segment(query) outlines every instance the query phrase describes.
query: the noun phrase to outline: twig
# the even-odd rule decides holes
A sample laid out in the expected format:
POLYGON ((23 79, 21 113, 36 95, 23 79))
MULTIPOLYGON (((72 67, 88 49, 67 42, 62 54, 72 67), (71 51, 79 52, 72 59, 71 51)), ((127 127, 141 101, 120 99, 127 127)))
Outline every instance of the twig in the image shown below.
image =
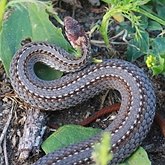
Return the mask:
POLYGON ((11 92, 6 93, 8 92, 4 93, 6 94, 0 94, 0 98, 8 97, 9 98, 14 96, 16 95, 11 92))
POLYGON ((108 89, 102 97, 101 102, 99 109, 102 109, 103 108, 106 97, 108 96, 109 91, 108 89))
POLYGON ((90 42, 91 44, 102 48, 103 47, 107 48, 106 47, 106 46, 104 42, 105 41, 95 40, 90 40, 90 42))
POLYGON ((91 123, 95 121, 97 120, 95 119, 97 119, 104 116, 105 115, 106 115, 119 110, 120 108, 121 103, 120 105, 120 103, 116 103, 112 105, 101 109, 93 114, 92 116, 88 117, 79 123, 79 125, 84 126, 86 126, 91 123))
POLYGON ((9 115, 8 119, 1 134, 0 139, 0 147, 2 144, 2 142, 6 134, 8 128, 10 124, 10 122, 12 118, 13 111, 16 107, 14 104, 14 102, 12 102, 12 107, 10 112, 9 115))
POLYGON ((121 31, 117 34, 114 36, 110 38, 110 42, 112 39, 115 39, 119 37, 120 36, 125 35, 126 31, 127 30, 123 30, 121 31))
POLYGON ((5 165, 9 165, 8 157, 7 154, 6 141, 6 135, 5 133, 3 144, 3 148, 5 160, 5 165))
POLYGON ((141 50, 136 46, 132 44, 129 43, 129 40, 128 42, 126 38, 128 34, 128 31, 126 30, 124 30, 125 32, 122 39, 123 39, 124 42, 133 47, 139 51, 141 50))
MULTIPOLYGON (((115 45, 120 44, 128 44, 132 46, 135 46, 130 44, 129 43, 126 39, 127 34, 127 30, 122 30, 121 32, 114 36, 110 38, 110 43, 115 45), (124 42, 115 42, 111 40, 113 40, 119 37, 119 36, 123 36, 122 35, 124 36, 122 38, 124 42)), ((108 47, 106 46, 104 41, 96 40, 92 40, 89 42, 93 45, 100 47, 108 47)))
POLYGON ((21 162, 25 160, 29 157, 30 153, 36 154, 37 153, 38 153, 40 146, 42 142, 42 138, 44 133, 46 129, 45 124, 46 120, 45 117, 45 113, 36 108, 30 107, 29 108, 26 112, 27 112, 26 117, 27 115, 26 120, 24 126, 23 134, 21 138, 20 139, 18 147, 19 157, 19 161, 21 161, 21 162))

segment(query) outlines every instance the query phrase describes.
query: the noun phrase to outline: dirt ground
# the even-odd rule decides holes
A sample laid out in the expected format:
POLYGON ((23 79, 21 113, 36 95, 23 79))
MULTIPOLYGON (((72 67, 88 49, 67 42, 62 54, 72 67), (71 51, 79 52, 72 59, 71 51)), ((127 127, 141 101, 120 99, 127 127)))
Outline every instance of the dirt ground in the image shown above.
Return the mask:
MULTIPOLYGON (((36 156, 32 156, 24 163, 18 163, 18 143, 22 135, 24 123, 26 118, 26 112, 22 101, 15 97, 13 90, 10 84, 10 80, 5 73, 2 63, 0 63, 0 165, 8 164, 5 161, 5 157, 9 161, 8 165, 25 164, 30 164, 34 162, 37 158, 36 156), (3 128, 8 128, 5 132, 1 132, 5 129, 3 128), (2 142, 2 135, 4 135, 4 139, 2 142)), ((48 115, 48 125, 54 125, 58 127, 64 124, 73 123, 77 123, 88 114, 91 114, 99 109, 102 103, 103 93, 86 102, 85 104, 79 105, 66 111, 50 113, 48 115)), ((148 135, 144 141, 142 145, 146 150, 153 165, 165 165, 165 139, 162 134, 155 120, 148 135)), ((97 20, 101 20, 104 10, 104 5, 97 7, 92 6, 88 3, 82 3, 82 8, 75 10, 75 17, 84 27, 87 32, 97 20)), ((150 78, 153 84, 155 90, 157 101, 157 110, 161 115, 165 117, 165 77, 159 76, 152 77, 151 72, 147 70, 144 64, 140 58, 136 63, 137 64, 144 69, 146 73, 150 78)), ((113 58, 119 58, 126 59, 125 54, 124 56, 125 46, 112 45, 116 53, 110 53, 103 47, 92 44, 92 53, 94 57, 101 58, 111 58, 113 54, 113 58)), ((68 4, 62 2, 61 4, 57 4, 55 8, 61 18, 65 16, 72 15, 72 7, 68 4)), ((111 91, 106 98, 106 103, 112 103, 116 100, 115 96, 114 91, 111 91)), ((91 125, 95 127, 100 127, 104 128, 106 124, 103 122, 106 120, 101 118, 91 125)), ((95 41, 101 38, 97 32, 92 36, 91 40, 95 41)), ((112 31, 111 35, 113 36, 113 28, 117 27, 117 23, 116 26, 110 27, 112 31)), ((51 132, 49 126, 46 132, 51 132)))

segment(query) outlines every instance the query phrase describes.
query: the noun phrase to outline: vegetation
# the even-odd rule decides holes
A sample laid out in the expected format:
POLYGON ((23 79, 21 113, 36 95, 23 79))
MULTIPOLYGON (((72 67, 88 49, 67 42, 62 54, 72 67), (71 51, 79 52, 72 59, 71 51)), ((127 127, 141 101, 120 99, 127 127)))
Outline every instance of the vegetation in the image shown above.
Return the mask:
POLYGON ((164 4, 165 6, 165 1, 143 0, 102 0, 108 4, 107 10, 102 20, 101 25, 99 29, 102 35, 104 41, 108 48, 110 48, 110 43, 108 35, 111 32, 108 32, 108 28, 112 21, 112 18, 119 22, 121 29, 126 29, 129 37, 127 51, 126 53, 128 60, 133 61, 143 55, 146 55, 146 63, 148 68, 152 69, 154 75, 161 74, 165 74, 165 51, 164 47, 165 37, 164 38, 165 15, 164 11, 165 9, 164 4), (151 37, 150 33, 151 34, 156 31, 160 32, 158 34, 151 37), (152 58, 150 57, 152 53, 152 58))
MULTIPOLYGON (((121 31, 125 31, 126 36, 124 40, 127 44, 127 48, 126 55, 128 60, 131 61, 137 60, 139 57, 144 56, 144 60, 148 68, 152 70, 154 76, 161 74, 165 75, 165 32, 164 28, 165 24, 165 0, 101 0, 107 3, 107 10, 102 19, 100 26, 96 25, 98 28, 108 49, 111 48, 111 41, 108 34, 110 33, 109 28, 113 22, 118 22, 119 28, 114 32, 118 35, 121 31)), ((59 46, 70 52, 74 51, 65 39, 60 28, 55 27, 49 20, 49 15, 55 17, 57 21, 63 24, 57 14, 52 10, 52 6, 50 2, 46 2, 33 0, 14 0, 7 3, 7 0, 0 0, 0 59, 3 63, 7 73, 10 65, 11 59, 14 54, 20 47, 21 41, 29 37, 34 41, 46 41, 52 43, 54 43, 59 46), (8 15, 4 17, 5 11, 8 15)), ((113 156, 110 152, 110 148, 109 148, 111 139, 109 134, 104 134, 101 143, 96 144, 93 155, 95 158, 98 165, 106 165, 111 160, 113 156)), ((36 68, 38 76, 44 79, 52 79, 62 77, 62 73, 58 71, 53 71, 49 68, 39 66, 36 68)), ((46 153, 49 153, 53 142, 57 137, 53 134, 49 140, 49 142, 45 141, 43 144, 46 153)), ((80 132, 84 134, 84 139, 89 138, 86 134, 92 131, 92 135, 98 132, 98 130, 90 130, 79 128, 80 132)), ((143 155, 142 163, 146 161, 145 165, 150 164, 150 162, 144 150, 140 148, 139 152, 143 155)), ((59 136, 62 131, 66 130, 69 135, 68 126, 64 129, 59 130, 58 135, 59 142, 64 135, 59 136)), ((134 157, 139 164, 141 158, 134 157)), ((79 136, 76 142, 83 140, 79 136)), ((78 128, 71 126, 73 130, 78 128)), ((134 156, 131 156, 131 163, 134 156)), ((66 135, 66 131, 61 133, 66 135)), ((77 138, 74 134, 73 138, 77 138)), ((66 142, 67 146, 70 142, 66 142)), ((60 149, 62 147, 60 143, 60 149)))
POLYGON ((92 155, 94 160, 95 160, 96 164, 97 165, 107 165, 112 158, 113 156, 111 152, 111 136, 109 132, 105 132, 102 134, 102 138, 100 143, 96 143, 94 147, 94 150, 92 155))

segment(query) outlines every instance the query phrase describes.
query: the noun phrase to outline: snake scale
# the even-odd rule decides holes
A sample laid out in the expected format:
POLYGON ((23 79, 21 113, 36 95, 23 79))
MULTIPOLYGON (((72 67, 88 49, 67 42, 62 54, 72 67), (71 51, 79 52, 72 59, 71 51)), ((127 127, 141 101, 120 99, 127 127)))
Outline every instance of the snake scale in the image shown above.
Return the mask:
MULTIPOLYGON (((85 101, 103 91, 110 88, 115 89, 119 91, 122 99, 119 111, 112 123, 104 130, 112 133, 112 146, 113 158, 109 164, 116 164, 122 161, 132 153, 141 143, 150 129, 155 113, 155 96, 153 88, 149 80, 142 70, 136 66, 128 62, 122 60, 114 59, 105 60, 101 63, 88 65, 90 60, 89 49, 89 41, 83 29, 76 20, 70 17, 66 17, 64 20, 66 35, 74 48, 81 48, 82 57, 78 59, 57 46, 46 43, 38 42, 32 42, 24 45, 15 55, 12 60, 10 68, 10 73, 11 83, 15 91, 22 100, 34 107, 40 108, 44 110, 60 110, 69 108, 85 101), (37 62, 41 62, 53 68, 68 73, 59 79, 47 81, 39 79, 34 72, 34 66, 37 62)), ((92 148, 95 142, 99 141, 101 136, 98 134, 87 140, 64 148, 49 154, 43 157, 33 164, 38 165, 48 165, 52 164, 57 165, 66 165, 91 164, 93 160, 91 156, 92 148)))

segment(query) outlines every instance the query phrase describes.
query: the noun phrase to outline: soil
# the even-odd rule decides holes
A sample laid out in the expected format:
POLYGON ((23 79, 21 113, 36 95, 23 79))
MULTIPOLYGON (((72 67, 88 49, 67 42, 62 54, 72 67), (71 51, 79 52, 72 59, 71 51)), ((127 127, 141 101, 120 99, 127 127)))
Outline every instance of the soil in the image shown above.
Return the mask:
MULTIPOLYGON (((23 102, 16 97, 12 88, 10 84, 10 81, 5 72, 2 63, 0 63, 0 145, 0 165, 8 164, 5 161, 5 157, 9 161, 8 165, 25 164, 32 164, 39 156, 31 156, 26 162, 22 163, 18 162, 18 145, 21 135, 22 137, 23 128, 26 117, 26 113, 25 108, 23 102), (5 134, 1 131, 9 124, 9 126, 5 134), (1 140, 2 133, 4 135, 4 139, 2 142, 1 140)), ((104 94, 100 94, 99 96, 96 96, 85 103, 61 112, 48 113, 48 126, 45 137, 49 135, 52 129, 50 128, 53 124, 53 127, 58 127, 65 124, 72 123, 77 124, 87 116, 93 113, 102 107, 104 94)), ((147 152, 150 159, 153 165, 165 165, 165 139, 160 129, 155 120, 150 131, 142 145, 147 152)), ((74 16, 84 27, 87 32, 97 21, 102 19, 102 16, 105 10, 103 3, 98 7, 91 6, 88 2, 83 3, 83 1, 81 1, 82 8, 76 8, 74 16)), ((157 101, 157 110, 161 115, 165 117, 165 101, 164 103, 165 95, 165 77, 161 76, 161 75, 153 77, 150 71, 146 67, 143 61, 143 58, 136 60, 136 64, 143 69, 152 81, 155 90, 157 101)), ((101 58, 119 58, 126 59, 125 53, 126 45, 112 45, 113 51, 109 53, 106 48, 92 44, 92 53, 94 57, 101 58)), ((66 2, 62 2, 55 5, 55 9, 59 14, 60 18, 64 18, 64 16, 72 15, 73 7, 69 4, 64 3, 66 2)), ((119 99, 115 91, 110 90, 106 98, 104 105, 111 104, 115 103, 119 99)), ((96 121, 89 126, 97 127, 106 128, 106 120, 109 120, 110 116, 106 116, 106 118, 101 118, 96 121)), ((92 35, 91 40, 101 40, 100 36, 98 32, 96 32, 92 35)), ((113 30, 118 26, 116 22, 114 22, 112 27, 110 27, 112 34, 111 32, 110 36, 114 35, 113 30)), ((119 42, 122 39, 118 38, 119 42)), ((54 18, 49 18, 52 20, 54 18)), ((40 156, 43 154, 41 152, 40 156)))

